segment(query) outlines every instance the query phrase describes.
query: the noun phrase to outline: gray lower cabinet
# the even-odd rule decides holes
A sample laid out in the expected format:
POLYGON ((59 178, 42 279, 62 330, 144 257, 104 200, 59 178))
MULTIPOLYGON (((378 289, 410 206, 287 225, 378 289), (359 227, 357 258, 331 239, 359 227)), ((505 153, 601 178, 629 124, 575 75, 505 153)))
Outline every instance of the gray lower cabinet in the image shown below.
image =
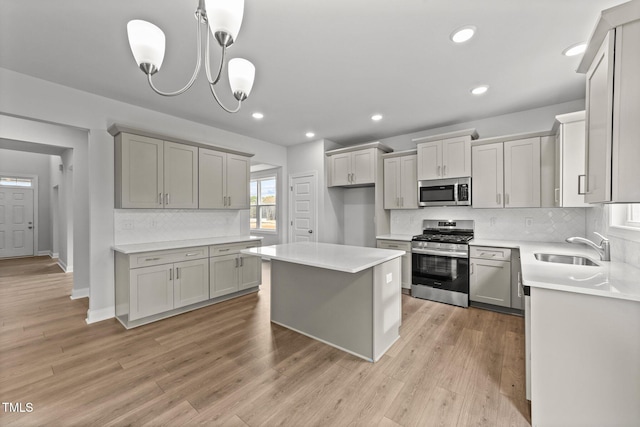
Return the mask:
POLYGON ((472 246, 470 250, 470 301, 471 301, 511 308, 511 249, 499 248, 480 247, 472 246))
POLYGON ((210 298, 215 298, 219 297, 258 286, 261 282, 261 258, 253 256, 245 255, 240 254, 240 250, 260 246, 260 242, 247 242, 240 244, 235 244, 215 245, 210 247, 210 251, 211 257, 209 261, 210 274, 209 285, 210 298))
POLYGON ((401 257, 401 283, 402 289, 411 290, 412 274, 412 264, 411 243, 406 241, 379 239, 377 242, 377 247, 382 249, 403 250, 407 253, 401 257))
POLYGON ((261 282, 261 258, 239 254, 240 250, 261 245, 259 241, 249 241, 242 243, 238 243, 128 254, 116 252, 115 266, 116 280, 116 317, 125 327, 131 328, 208 305, 233 297, 255 291, 261 282))

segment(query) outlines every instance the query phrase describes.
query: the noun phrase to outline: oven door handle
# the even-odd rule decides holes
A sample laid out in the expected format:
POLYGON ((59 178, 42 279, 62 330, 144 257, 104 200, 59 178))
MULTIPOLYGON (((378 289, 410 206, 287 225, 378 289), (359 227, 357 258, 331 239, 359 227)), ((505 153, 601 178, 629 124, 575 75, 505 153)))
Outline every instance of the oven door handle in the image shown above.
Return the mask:
POLYGON ((431 255, 447 257, 458 258, 468 258, 468 252, 450 252, 428 249, 424 249, 412 248, 412 253, 419 254, 431 255))

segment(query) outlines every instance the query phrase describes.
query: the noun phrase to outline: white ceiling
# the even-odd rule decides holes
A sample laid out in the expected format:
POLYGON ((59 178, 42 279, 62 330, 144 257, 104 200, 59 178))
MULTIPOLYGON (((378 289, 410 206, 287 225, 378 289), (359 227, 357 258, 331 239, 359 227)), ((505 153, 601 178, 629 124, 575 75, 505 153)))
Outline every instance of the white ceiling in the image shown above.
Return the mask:
MULTIPOLYGON (((131 56, 126 33, 126 22, 136 18, 148 20, 162 28, 168 38, 165 60, 154 81, 162 90, 176 90, 190 78, 195 61, 195 10, 198 0, 28 0, 0 0, 0 67, 89 92, 282 145, 306 142, 305 132, 343 144, 361 142, 584 98, 584 76, 574 72, 581 57, 566 58, 560 53, 571 44, 587 40, 602 10, 623 2, 619 0, 285 0, 246 0, 244 21, 236 43, 228 50, 229 57, 241 56, 253 61, 257 69, 254 90, 240 112, 232 116, 218 107, 207 89, 203 73, 190 91, 172 99, 154 94, 131 56), (466 24, 478 27, 477 36, 463 45, 454 45, 449 38, 451 31, 466 24), (491 86, 487 95, 472 97, 468 90, 479 83, 491 86), (369 120, 373 112, 385 115, 380 123, 369 120), (250 116, 255 111, 263 112, 266 117, 259 122, 250 116)), ((225 75, 219 92, 227 104, 234 105, 225 75)))

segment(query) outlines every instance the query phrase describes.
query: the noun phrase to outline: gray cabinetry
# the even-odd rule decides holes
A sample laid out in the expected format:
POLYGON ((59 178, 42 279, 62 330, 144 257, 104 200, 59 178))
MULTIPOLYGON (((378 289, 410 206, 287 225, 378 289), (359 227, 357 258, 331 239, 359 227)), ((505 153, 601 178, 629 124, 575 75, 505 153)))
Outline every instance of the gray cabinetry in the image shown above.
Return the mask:
POLYGON ((397 240, 389 240, 377 239, 377 247, 382 249, 403 250, 406 252, 402 257, 401 268, 401 283, 402 289, 411 290, 412 274, 412 264, 411 243, 409 242, 397 240))
POLYGON ((510 249, 501 248, 479 247, 471 246, 470 251, 470 301, 471 301, 511 308, 511 253, 510 249))
POLYGON ((630 1, 604 11, 591 37, 588 47, 578 68, 578 72, 586 73, 586 198, 587 203, 608 202, 633 203, 640 202, 640 188, 637 184, 640 180, 640 145, 636 142, 640 131, 640 41, 640 1, 630 1))
POLYGON ((116 208, 198 208, 198 168, 197 147, 183 145, 148 137, 125 133, 121 133, 116 136, 116 208))
POLYGON ((250 162, 248 157, 216 150, 199 148, 199 179, 202 184, 199 190, 200 209, 249 209, 249 190, 250 162))
POLYGON ((116 318, 127 328, 135 327, 241 295, 256 291, 261 282, 261 258, 238 254, 240 250, 261 245, 260 241, 252 240, 244 242, 143 252, 125 253, 115 250, 116 318))
POLYGON ((433 136, 417 138, 411 141, 417 142, 417 174, 418 180, 424 180, 448 178, 463 177, 471 176, 471 140, 479 137, 474 129, 469 129, 433 136))
POLYGON ((210 268, 209 291, 212 299, 257 286, 261 283, 261 259, 257 257, 239 254, 241 250, 250 248, 260 246, 260 242, 246 242, 248 243, 236 244, 215 245, 210 247, 210 253, 211 257, 209 261, 210 268))
POLYGON ((585 165, 585 111, 565 114, 556 116, 555 156, 554 179, 554 207, 585 207, 589 206, 585 201, 584 195, 586 182, 585 165))
POLYGON ((414 149, 413 151, 387 154, 383 156, 384 160, 384 209, 417 209, 418 205, 417 201, 418 197, 417 182, 417 156, 414 149))
POLYGON ((374 185, 376 180, 377 160, 377 148, 366 148, 364 149, 337 154, 329 156, 330 186, 374 185))

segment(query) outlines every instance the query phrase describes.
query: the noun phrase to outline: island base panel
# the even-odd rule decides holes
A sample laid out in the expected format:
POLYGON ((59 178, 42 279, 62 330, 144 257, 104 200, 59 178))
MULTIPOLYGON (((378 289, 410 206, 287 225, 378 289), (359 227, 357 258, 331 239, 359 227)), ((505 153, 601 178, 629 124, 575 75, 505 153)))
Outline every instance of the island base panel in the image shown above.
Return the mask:
POLYGON ((321 341, 370 361, 375 361, 398 339, 401 311, 401 267, 399 258, 356 273, 349 273, 275 260, 271 260, 271 321, 321 341))

